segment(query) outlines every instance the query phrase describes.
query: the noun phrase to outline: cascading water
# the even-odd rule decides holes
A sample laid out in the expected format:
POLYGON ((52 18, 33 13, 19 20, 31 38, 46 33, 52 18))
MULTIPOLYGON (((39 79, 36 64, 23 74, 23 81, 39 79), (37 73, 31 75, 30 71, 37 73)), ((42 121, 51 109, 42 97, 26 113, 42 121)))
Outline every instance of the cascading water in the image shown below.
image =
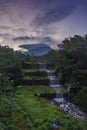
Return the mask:
POLYGON ((61 91, 61 85, 60 85, 57 77, 56 76, 54 71, 52 70, 47 70, 48 77, 50 80, 50 87, 54 88, 56 91, 56 98, 53 100, 58 102, 61 103, 62 103, 64 99, 63 96, 62 92, 61 91))
POLYGON ((81 119, 87 120, 87 115, 86 117, 85 113, 82 112, 78 107, 71 103, 65 100, 61 91, 61 86, 56 75, 55 76, 55 72, 53 70, 49 70, 47 69, 47 65, 45 64, 40 63, 39 65, 39 69, 41 70, 45 70, 47 73, 48 77, 50 80, 50 88, 51 86, 54 90, 55 88, 56 94, 55 100, 54 98, 53 101, 54 105, 55 103, 62 109, 67 113, 73 116, 74 117, 81 119))

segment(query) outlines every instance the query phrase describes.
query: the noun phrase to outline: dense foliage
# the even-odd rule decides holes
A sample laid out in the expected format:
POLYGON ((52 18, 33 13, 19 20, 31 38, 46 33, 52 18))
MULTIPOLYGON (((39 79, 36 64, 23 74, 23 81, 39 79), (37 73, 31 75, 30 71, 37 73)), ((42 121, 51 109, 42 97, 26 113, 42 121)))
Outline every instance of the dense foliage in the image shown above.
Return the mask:
POLYGON ((18 86, 16 85, 20 84, 22 75, 21 74, 21 62, 24 58, 24 56, 17 52, 14 52, 13 49, 12 49, 7 46, 4 47, 0 46, 0 92, 2 93, 6 93, 7 90, 8 92, 9 84, 11 87, 13 83, 14 86, 18 86))
MULTIPOLYGON (((24 56, 17 52, 15 52, 11 49, 7 47, 0 47, 0 130, 52 130, 52 123, 56 122, 59 126, 59 130, 86 130, 87 128, 87 123, 84 121, 79 120, 74 118, 67 114, 66 114, 56 106, 50 103, 50 102, 51 101, 46 99, 51 99, 51 97, 55 95, 55 91, 51 88, 48 88, 50 87, 45 85, 17 86, 22 83, 21 82, 23 78, 22 77, 26 78, 26 73, 32 73, 31 77, 27 77, 32 80, 32 78, 39 78, 39 79, 44 81, 45 75, 43 71, 38 74, 43 73, 43 76, 41 77, 34 75, 35 76, 32 75, 38 73, 33 66, 37 66, 34 64, 30 64, 29 68, 22 69, 21 62, 23 66, 24 60, 29 61, 29 60, 34 62, 35 57, 33 57, 33 59, 28 56, 24 56)), ((49 52, 46 56, 42 57, 40 60, 45 61, 49 62, 53 64, 54 62, 56 72, 62 83, 64 84, 65 88, 69 87, 76 87, 80 85, 81 89, 76 95, 70 94, 70 98, 77 104, 82 108, 86 110, 87 105, 85 100, 87 96, 87 86, 86 88, 87 83, 86 79, 87 73, 87 67, 86 69, 87 63, 86 64, 87 54, 87 49, 86 51, 87 45, 87 36, 85 36, 85 38, 78 36, 74 36, 73 38, 65 39, 60 47, 59 51, 53 51, 49 52)))
POLYGON ((86 99, 87 95, 86 91, 87 87, 87 35, 83 37, 75 35, 74 37, 69 37, 71 38, 65 39, 62 43, 62 45, 60 45, 60 50, 58 52, 58 60, 56 66, 56 70, 63 84, 64 82, 66 88, 67 87, 71 87, 75 88, 78 87, 78 91, 76 93, 72 93, 71 96, 69 93, 69 95, 71 99, 72 100, 84 110, 87 110, 87 104, 86 99), (79 91, 79 87, 80 85, 81 89, 79 91))
MULTIPOLYGON (((87 110, 87 101, 86 103, 87 91, 86 93, 87 89, 87 35, 86 35, 83 37, 76 35, 74 37, 66 38, 62 43, 58 45, 59 49, 58 51, 52 51, 50 52, 42 58, 45 59, 46 57, 46 61, 50 62, 51 60, 55 65, 54 70, 55 68, 56 74, 57 74, 60 81, 63 85, 66 88, 64 89, 71 88, 72 88, 77 92, 68 94, 68 95, 72 101, 78 105, 84 110, 87 110), (80 91, 79 89, 80 87, 80 91), (78 88, 78 92, 77 90, 78 88)), ((67 94, 67 91, 66 92, 67 94)))
POLYGON ((87 73, 87 61, 86 63, 87 59, 87 36, 84 37, 84 38, 80 36, 75 35, 74 37, 67 39, 64 40, 61 46, 59 51, 58 52, 58 57, 57 68, 56 68, 60 75, 62 71, 62 78, 63 82, 71 82, 77 84, 83 85, 87 85, 87 79, 86 81, 87 73))

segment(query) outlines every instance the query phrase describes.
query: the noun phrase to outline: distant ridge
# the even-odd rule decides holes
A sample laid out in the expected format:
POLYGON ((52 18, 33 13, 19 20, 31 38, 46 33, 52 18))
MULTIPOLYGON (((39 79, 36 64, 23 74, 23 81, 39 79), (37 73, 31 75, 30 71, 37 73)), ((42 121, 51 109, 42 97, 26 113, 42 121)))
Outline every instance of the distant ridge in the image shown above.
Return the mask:
POLYGON ((53 49, 48 45, 44 43, 39 43, 37 44, 26 44, 18 46, 21 48, 27 49, 27 52, 22 52, 26 55, 35 56, 41 56, 47 53, 53 49))

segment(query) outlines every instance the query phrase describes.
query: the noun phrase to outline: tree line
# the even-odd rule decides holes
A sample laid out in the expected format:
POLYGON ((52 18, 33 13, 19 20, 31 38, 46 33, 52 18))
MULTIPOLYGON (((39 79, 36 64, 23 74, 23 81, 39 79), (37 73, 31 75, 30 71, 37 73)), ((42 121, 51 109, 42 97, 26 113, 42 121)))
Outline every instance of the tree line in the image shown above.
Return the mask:
POLYGON ((63 85, 63 88, 67 90, 69 87, 74 88, 79 90, 76 93, 68 94, 72 101, 81 107, 81 108, 86 110, 87 108, 87 104, 86 100, 87 96, 87 35, 83 36, 77 35, 72 36, 74 37, 65 38, 60 45, 59 43, 58 46, 58 51, 53 50, 47 54, 43 56, 42 60, 47 62, 54 63, 54 65, 53 69, 55 69, 56 74, 57 74, 61 84, 63 85))

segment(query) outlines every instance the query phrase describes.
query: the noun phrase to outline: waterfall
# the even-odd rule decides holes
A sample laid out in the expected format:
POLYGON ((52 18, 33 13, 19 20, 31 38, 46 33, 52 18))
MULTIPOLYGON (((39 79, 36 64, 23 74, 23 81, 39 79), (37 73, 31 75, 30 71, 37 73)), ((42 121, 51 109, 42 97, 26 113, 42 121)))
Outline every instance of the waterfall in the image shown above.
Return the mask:
POLYGON ((71 115, 76 118, 82 119, 87 121, 87 117, 85 113, 80 110, 77 106, 72 103, 69 102, 65 100, 61 91, 61 86, 57 77, 55 74, 56 73, 52 70, 48 70, 47 67, 47 65, 45 64, 40 63, 39 65, 39 69, 41 70, 45 70, 47 73, 48 77, 50 80, 50 88, 51 86, 54 90, 55 88, 56 94, 56 96, 54 100, 53 98, 53 103, 59 105, 59 107, 67 113, 71 115))
POLYGON ((64 99, 63 96, 63 95, 61 91, 61 86, 57 77, 55 74, 56 73, 52 70, 47 70, 48 77, 50 80, 50 88, 51 86, 54 90, 55 88, 56 94, 56 98, 53 100, 58 102, 61 103, 62 103, 64 99))

